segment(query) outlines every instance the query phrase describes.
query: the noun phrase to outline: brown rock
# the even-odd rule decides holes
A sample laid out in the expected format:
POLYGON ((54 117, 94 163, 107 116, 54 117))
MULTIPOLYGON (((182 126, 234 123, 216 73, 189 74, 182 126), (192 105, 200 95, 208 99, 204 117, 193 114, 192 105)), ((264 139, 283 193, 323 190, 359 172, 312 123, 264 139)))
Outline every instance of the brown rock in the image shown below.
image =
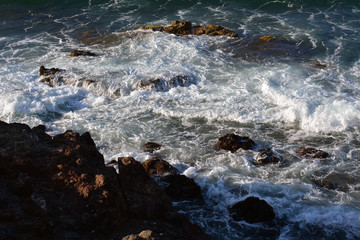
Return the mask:
POLYGON ((327 189, 333 190, 335 189, 335 185, 331 182, 327 180, 321 179, 312 179, 313 182, 318 186, 323 187, 327 189))
POLYGON ((155 157, 150 159, 149 159, 142 163, 143 166, 147 174, 152 175, 161 176, 173 174, 178 174, 178 170, 168 163, 167 161, 155 157))
POLYGON ((275 219, 275 214, 272 207, 264 200, 260 200, 259 198, 255 197, 249 197, 243 201, 241 201, 232 206, 229 210, 230 216, 236 221, 241 221, 243 220, 249 223, 269 222, 275 219))
POLYGON ((96 54, 89 51, 79 50, 74 50, 72 51, 71 51, 70 55, 71 57, 82 56, 96 56, 96 54))
POLYGON ((144 144, 145 150, 144 148, 145 152, 149 152, 152 153, 156 150, 158 150, 163 146, 159 144, 154 142, 147 142, 144 144))
POLYGON ((222 137, 220 137, 216 145, 218 149, 228 150, 232 152, 236 152, 239 149, 247 150, 252 149, 254 148, 256 144, 248 137, 244 137, 231 133, 232 134, 227 134, 222 137))
POLYGON ((277 163, 281 161, 282 161, 282 157, 277 154, 278 153, 273 152, 271 148, 267 148, 265 149, 260 149, 256 155, 255 158, 257 164, 263 165, 271 163, 277 163))
POLYGON ((313 148, 309 148, 301 147, 297 149, 296 152, 300 157, 311 158, 326 158, 330 155, 328 153, 321 150, 320 150, 313 148))
POLYGON ((138 29, 147 30, 160 31, 168 33, 170 33, 178 35, 201 35, 205 34, 211 36, 225 36, 237 38, 238 36, 235 32, 225 28, 219 25, 196 26, 193 27, 191 22, 189 21, 182 21, 174 20, 170 26, 157 26, 141 27, 138 29))

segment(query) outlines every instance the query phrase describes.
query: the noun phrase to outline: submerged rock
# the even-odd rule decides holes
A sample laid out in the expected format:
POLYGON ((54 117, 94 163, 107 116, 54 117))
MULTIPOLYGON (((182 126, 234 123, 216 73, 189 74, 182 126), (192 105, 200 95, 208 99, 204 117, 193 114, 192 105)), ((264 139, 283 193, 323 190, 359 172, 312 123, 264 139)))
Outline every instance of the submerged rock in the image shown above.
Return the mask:
POLYGON ((173 210, 170 200, 156 183, 148 176, 140 163, 131 158, 118 158, 119 173, 112 167, 105 167, 104 161, 89 133, 80 134, 70 131, 52 137, 46 134, 44 126, 39 126, 32 129, 26 125, 15 123, 10 124, 0 121, 0 216, 1 220, 0 229, 0 239, 98 239, 118 239, 147 230, 161 233, 169 239, 207 239, 206 235, 196 226, 180 216, 173 210))
POLYGON ((89 51, 79 50, 74 50, 72 51, 71 51, 70 55, 71 57, 84 56, 96 56, 96 54, 89 51))
POLYGON ((229 209, 229 213, 232 218, 236 221, 241 221, 243 220, 249 223, 269 222, 275 219, 275 214, 272 207, 264 200, 260 200, 259 198, 255 197, 249 197, 243 201, 238 202, 229 209))
POLYGON ((330 155, 327 152, 313 148, 309 148, 301 147, 297 149, 296 152, 300 157, 311 158, 326 158, 330 155))
POLYGON ((142 163, 143 166, 147 174, 151 175, 162 176, 167 175, 171 175, 178 174, 178 170, 166 161, 165 160, 154 157, 154 158, 149 159, 142 163))
POLYGON ((327 180, 321 179, 312 179, 313 183, 314 183, 318 186, 323 187, 327 189, 333 190, 335 189, 335 185, 331 182, 327 180))
POLYGON ((59 75, 65 73, 65 71, 64 69, 54 68, 47 69, 42 65, 39 70, 39 74, 40 76, 44 76, 44 78, 40 79, 40 82, 45 83, 51 87, 53 87, 57 85, 61 85, 64 81, 63 76, 59 75))
POLYGON ((235 32, 225 28, 223 26, 217 25, 195 26, 193 27, 191 22, 189 21, 182 21, 174 20, 170 26, 153 26, 141 27, 138 29, 145 30, 149 30, 158 31, 175 34, 178 35, 203 35, 203 34, 211 36, 224 36, 237 38, 238 36, 235 32))
POLYGON ((248 150, 253 149, 255 146, 256 145, 254 141, 249 138, 250 137, 239 136, 233 133, 229 134, 227 134, 222 137, 220 137, 216 145, 218 149, 229 150, 227 151, 235 152, 239 149, 248 150))
POLYGON ((256 155, 255 156, 255 163, 261 165, 263 165, 271 163, 280 163, 278 162, 282 161, 282 157, 278 154, 273 151, 272 150, 271 148, 268 148, 264 149, 260 149, 256 155))

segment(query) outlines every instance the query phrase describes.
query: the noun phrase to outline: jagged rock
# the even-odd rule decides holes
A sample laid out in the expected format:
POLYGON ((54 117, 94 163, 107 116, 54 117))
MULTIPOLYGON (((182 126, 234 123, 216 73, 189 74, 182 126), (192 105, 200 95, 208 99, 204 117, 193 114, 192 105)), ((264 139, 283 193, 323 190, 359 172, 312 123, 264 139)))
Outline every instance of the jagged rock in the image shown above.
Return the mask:
POLYGON ((32 129, 26 125, 15 123, 10 124, 0 121, 0 239, 100 239, 121 239, 127 235, 136 234, 144 230, 162 231, 166 236, 180 236, 172 239, 207 239, 204 233, 185 219, 181 218, 172 208, 170 200, 155 182, 146 173, 141 164, 130 158, 119 158, 119 173, 112 167, 105 167, 104 160, 89 133, 80 134, 70 131, 51 137, 45 133, 45 127, 41 125, 32 129))
POLYGON ((231 133, 232 134, 227 134, 222 137, 220 137, 216 145, 218 149, 228 150, 232 152, 236 152, 239 149, 247 150, 252 149, 256 146, 255 142, 248 137, 241 136, 231 133))
POLYGON ((165 160, 154 157, 154 158, 149 159, 142 163, 143 166, 148 175, 152 175, 161 176, 174 174, 178 174, 178 170, 166 161, 165 160))
POLYGON ((126 199, 128 203, 128 208, 130 212, 133 217, 145 217, 149 219, 156 218, 160 218, 170 214, 172 210, 170 201, 161 189, 155 182, 153 179, 148 176, 142 164, 131 157, 122 157, 118 158, 119 178, 121 186, 126 190, 124 194, 126 199))
POLYGON ((150 230, 146 230, 139 233, 140 234, 135 234, 129 235, 123 238, 122 240, 166 240, 170 238, 166 238, 163 233, 157 234, 150 230))
POLYGON ((145 148, 144 151, 147 152, 153 153, 155 150, 158 150, 163 146, 159 144, 154 142, 146 142, 144 145, 145 148))
POLYGON ((173 199, 178 200, 192 200, 199 199, 199 200, 203 199, 201 192, 201 188, 196 184, 194 180, 183 175, 167 175, 162 178, 162 181, 166 182, 168 185, 164 188, 165 193, 173 199))
POLYGON ((265 149, 260 149, 256 155, 255 158, 256 164, 263 165, 271 163, 277 163, 281 161, 282 161, 282 157, 278 154, 274 152, 273 152, 271 148, 267 148, 265 149))
POLYGON ((60 84, 64 82, 63 78, 60 74, 65 72, 65 70, 57 68, 53 68, 49 69, 46 68, 42 65, 39 70, 39 75, 42 76, 46 76, 40 80, 40 82, 48 84, 51 87, 53 87, 60 84))
POLYGON ((243 220, 249 223, 269 222, 273 220, 275 218, 275 214, 272 207, 264 200, 260 200, 259 198, 255 197, 249 197, 243 201, 241 201, 232 206, 229 210, 230 216, 236 221, 241 221, 243 220))
POLYGON ((327 189, 333 190, 335 189, 335 185, 331 182, 327 180, 321 179, 312 179, 313 182, 317 185, 321 187, 323 187, 327 189))
POLYGON ((46 68, 42 65, 39 70, 39 75, 42 76, 52 76, 58 73, 62 72, 66 71, 65 70, 57 68, 53 68, 49 69, 46 68))
POLYGON ((144 90, 151 91, 164 92, 168 91, 172 88, 177 87, 185 87, 189 86, 194 83, 193 82, 191 78, 185 75, 179 75, 169 79, 157 78, 144 79, 135 84, 134 88, 137 90, 144 90))
POLYGON ((89 51, 79 50, 73 50, 72 52, 71 50, 70 56, 74 57, 79 56, 96 56, 96 54, 89 51))
POLYGON ((193 27, 191 21, 182 21, 174 20, 170 26, 153 26, 141 27, 138 29, 145 30, 149 30, 158 31, 175 34, 178 35, 201 35, 205 34, 211 36, 225 36, 237 38, 238 36, 235 32, 218 25, 195 26, 193 27))
POLYGON ((296 152, 300 157, 311 158, 326 158, 330 155, 327 152, 313 148, 309 148, 301 147, 297 149, 296 152))

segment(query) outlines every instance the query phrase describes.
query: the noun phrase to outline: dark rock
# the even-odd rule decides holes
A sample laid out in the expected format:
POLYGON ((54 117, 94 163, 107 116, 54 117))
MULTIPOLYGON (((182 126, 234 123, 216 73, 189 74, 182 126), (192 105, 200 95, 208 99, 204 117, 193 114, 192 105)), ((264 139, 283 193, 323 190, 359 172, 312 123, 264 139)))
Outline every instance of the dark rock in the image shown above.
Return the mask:
POLYGON ((79 56, 96 56, 96 54, 89 51, 79 50, 73 50, 72 52, 71 50, 70 56, 74 57, 79 56))
POLYGON ((271 163, 277 163, 281 161, 282 161, 282 157, 277 154, 278 153, 273 152, 271 148, 268 148, 264 149, 260 149, 256 155, 255 157, 256 163, 256 164, 263 165, 271 163))
POLYGON ((119 175, 113 167, 104 166, 104 159, 97 149, 89 133, 80 134, 70 131, 51 137, 45 133, 45 127, 40 125, 32 129, 26 125, 15 123, 10 124, 0 121, 0 239, 7 239, 95 239, 121 239, 127 235, 136 234, 144 230, 150 230, 156 233, 161 229, 165 236, 181 236, 173 239, 207 239, 204 233, 185 219, 181 220, 179 215, 172 208, 170 200, 155 182, 148 176, 140 163, 131 158, 119 158, 119 175))
POLYGON ((331 182, 327 180, 323 179, 312 179, 313 182, 318 186, 323 187, 327 189, 334 190, 336 188, 334 184, 331 182))
POLYGON ((320 150, 313 148, 309 148, 301 147, 297 149, 296 152, 300 157, 311 158, 326 158, 330 155, 328 153, 321 150, 320 150))
POLYGON ((143 166, 148 175, 164 176, 165 175, 178 174, 178 170, 175 168, 170 164, 166 161, 155 157, 150 159, 149 159, 142 163, 143 166))
POLYGON ((239 149, 247 150, 252 149, 256 146, 255 142, 250 139, 249 137, 239 136, 235 134, 231 133, 232 134, 227 134, 222 137, 220 137, 216 145, 218 149, 228 150, 232 152, 236 152, 239 149))
POLYGON ((145 152, 149 152, 152 153, 156 150, 158 150, 163 146, 159 144, 154 142, 147 142, 144 144, 145 150, 144 148, 145 152))
POLYGON ((132 217, 145 217, 149 219, 158 218, 162 218, 171 214, 172 209, 171 202, 161 189, 152 178, 149 177, 141 163, 135 160, 131 157, 122 157, 118 159, 119 175, 119 180, 122 187, 126 190, 124 194, 128 204, 128 209, 132 217))
POLYGON ((65 70, 57 68, 54 68, 48 69, 43 66, 41 66, 39 70, 39 75, 42 76, 46 76, 40 80, 40 82, 48 84, 51 87, 55 87, 53 86, 58 85, 64 82, 63 78, 60 74, 65 72, 65 70))
POLYGON ((39 75, 42 76, 51 76, 56 74, 60 72, 64 72, 65 70, 57 68, 53 68, 49 69, 46 68, 42 65, 39 70, 39 75))
POLYGON ((192 200, 199 199, 199 200, 203 199, 201 192, 201 188, 196 184, 194 180, 183 175, 168 175, 164 177, 161 179, 169 185, 164 189, 165 193, 173 199, 178 200, 192 200))
POLYGON ((138 82, 134 87, 137 90, 144 90, 151 91, 164 92, 168 91, 172 88, 177 87, 187 87, 194 83, 192 79, 188 76, 184 75, 179 75, 169 79, 157 78, 144 79, 138 82))
POLYGON ((236 221, 241 221, 243 220, 249 223, 269 222, 275 219, 275 214, 272 207, 264 200, 260 200, 259 198, 255 197, 249 197, 243 201, 241 201, 232 206, 229 210, 230 216, 236 221))
POLYGON ((195 26, 193 27, 191 21, 182 21, 174 20, 170 26, 155 26, 141 27, 138 29, 147 30, 159 31, 163 32, 170 33, 178 35, 201 35, 205 34, 211 36, 225 36, 237 38, 238 36, 235 32, 218 25, 195 26))

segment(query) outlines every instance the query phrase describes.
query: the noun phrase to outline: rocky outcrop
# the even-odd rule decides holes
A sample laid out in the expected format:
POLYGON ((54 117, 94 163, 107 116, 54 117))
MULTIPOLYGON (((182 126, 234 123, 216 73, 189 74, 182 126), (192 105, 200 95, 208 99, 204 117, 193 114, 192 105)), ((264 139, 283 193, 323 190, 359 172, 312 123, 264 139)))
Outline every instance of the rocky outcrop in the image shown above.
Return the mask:
POLYGON ((262 165, 273 163, 280 163, 278 162, 282 161, 282 157, 271 149, 272 148, 268 148, 264 149, 260 149, 255 156, 255 164, 262 165))
POLYGON ((39 70, 39 75, 44 77, 40 80, 40 82, 45 83, 52 87, 53 87, 62 83, 63 81, 63 76, 60 74, 62 74, 66 71, 65 70, 57 68, 52 68, 48 69, 46 68, 42 65, 39 70))
POLYGON ((300 157, 309 158, 326 158, 330 155, 327 152, 313 148, 309 148, 301 147, 297 149, 296 152, 300 157))
POLYGON ((145 30, 149 30, 158 31, 179 35, 203 35, 203 34, 211 36, 224 36, 237 38, 238 36, 235 32, 225 28, 223 26, 217 25, 196 26, 192 26, 192 23, 189 21, 182 21, 174 20, 170 26, 153 26, 141 27, 138 29, 145 30))
POLYGON ((153 153, 154 151, 158 150, 163 146, 159 144, 154 142, 146 142, 144 145, 144 151, 146 152, 153 153))
POLYGON ((71 51, 70 55, 71 57, 84 56, 96 56, 96 54, 92 52, 83 50, 74 50, 72 51, 71 51))
POLYGON ((243 201, 238 202, 229 209, 229 213, 232 218, 236 221, 241 221, 243 220, 249 223, 270 222, 275 219, 275 214, 272 207, 264 200, 260 200, 259 198, 255 197, 249 197, 243 201))
POLYGON ((98 151, 89 133, 80 134, 70 131, 53 137, 46 134, 44 126, 39 126, 32 129, 26 125, 17 123, 9 124, 0 121, 0 239, 118 239, 147 230, 153 231, 170 239, 207 239, 203 232, 196 226, 174 212, 170 200, 155 182, 148 176, 140 163, 131 158, 118 158, 119 174, 114 168, 105 166, 103 157, 98 151))
POLYGON ((238 149, 249 150, 254 148, 256 144, 255 143, 255 142, 248 137, 240 136, 237 135, 233 133, 229 134, 227 134, 222 137, 220 137, 216 145, 218 149, 227 150, 232 152, 236 152, 238 149))
POLYGON ((195 199, 201 200, 203 199, 201 191, 201 188, 196 184, 194 180, 183 175, 167 175, 162 178, 162 182, 163 181, 168 184, 167 185, 164 190, 166 194, 170 197, 175 200, 197 200, 195 199))
POLYGON ((191 77, 184 75, 178 75, 174 77, 169 78, 171 79, 157 78, 153 78, 140 80, 139 82, 134 85, 134 89, 137 90, 155 91, 160 92, 164 92, 168 91, 172 88, 179 87, 187 87, 194 83, 194 81, 191 77))
POLYGON ((170 164, 166 161, 162 159, 155 157, 150 159, 149 159, 142 163, 143 166, 148 175, 153 175, 158 176, 171 175, 175 175, 179 173, 177 169, 175 168, 170 164))

